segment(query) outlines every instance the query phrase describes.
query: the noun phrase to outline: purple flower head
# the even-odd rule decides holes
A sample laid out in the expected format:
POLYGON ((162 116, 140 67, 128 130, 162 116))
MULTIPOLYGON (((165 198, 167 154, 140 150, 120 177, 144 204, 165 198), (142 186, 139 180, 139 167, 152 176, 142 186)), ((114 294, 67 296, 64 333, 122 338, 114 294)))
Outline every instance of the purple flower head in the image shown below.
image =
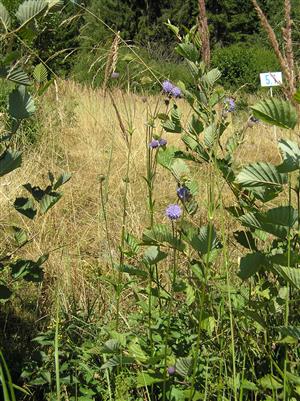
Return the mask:
POLYGON ((177 194, 180 200, 184 202, 189 201, 192 195, 191 195, 190 191, 187 187, 183 186, 177 189, 177 194))
POLYGON ((179 219, 182 213, 182 211, 180 207, 176 204, 172 204, 168 206, 166 210, 166 216, 171 220, 175 220, 179 219))
POLYGON ((158 148, 160 145, 159 141, 155 139, 154 139, 149 143, 149 147, 153 149, 158 148))
POLYGON ((170 376, 174 375, 176 373, 176 369, 175 366, 171 366, 167 368, 167 371, 170 376))
POLYGON ((167 144, 167 140, 163 138, 160 138, 159 141, 159 146, 166 146, 167 144))
POLYGON ((113 71, 111 75, 112 80, 113 79, 115 79, 119 78, 119 73, 114 71, 113 71))
POLYGON ((175 86, 172 88, 171 94, 176 98, 179 98, 181 96, 181 92, 180 88, 179 88, 175 86))
POLYGON ((172 83, 168 80, 164 80, 166 81, 163 81, 162 86, 163 91, 168 94, 172 94, 172 91, 174 87, 172 83))
POLYGON ((232 112, 234 111, 236 106, 235 107, 235 102, 233 98, 226 98, 224 102, 226 111, 228 112, 232 112))

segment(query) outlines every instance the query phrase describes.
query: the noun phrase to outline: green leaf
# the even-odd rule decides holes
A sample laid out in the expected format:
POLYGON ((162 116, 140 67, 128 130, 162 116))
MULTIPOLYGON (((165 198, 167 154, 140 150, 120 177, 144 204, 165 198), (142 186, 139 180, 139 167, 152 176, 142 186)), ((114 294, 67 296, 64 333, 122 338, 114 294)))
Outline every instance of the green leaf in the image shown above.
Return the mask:
POLYGON ((300 268, 285 267, 283 266, 276 265, 272 267, 282 278, 288 282, 293 286, 299 290, 300 290, 300 268))
POLYGON ((15 279, 19 279, 23 278, 27 281, 37 282, 41 282, 43 278, 43 271, 41 267, 41 266, 44 261, 44 259, 40 259, 36 262, 31 260, 26 260, 20 259, 10 264, 11 269, 12 273, 12 277, 15 279))
POLYGON ((7 150, 1 155, 0 156, 0 177, 5 175, 20 167, 22 163, 22 153, 18 151, 11 151, 7 150))
POLYGON ((148 358, 147 356, 140 346, 138 338, 134 338, 130 343, 128 347, 128 352, 130 357, 132 357, 137 361, 142 363, 146 362, 148 358))
POLYGON ((278 331, 284 336, 288 336, 294 338, 298 340, 300 340, 300 327, 293 326, 289 326, 285 327, 284 326, 280 327, 277 327, 278 331))
POLYGON ((157 154, 157 162, 164 167, 170 170, 175 157, 175 152, 176 154, 177 149, 171 146, 169 146, 165 148, 166 149, 160 148, 157 154))
POLYGON ((195 62, 199 60, 200 56, 199 52, 196 46, 191 43, 181 43, 177 45, 175 49, 177 53, 186 59, 190 61, 195 62))
POLYGON ((6 286, 2 284, 0 284, 0 300, 7 300, 11 297, 12 293, 12 291, 6 286))
POLYGON ((251 232, 252 231, 235 231, 233 234, 237 242, 244 247, 251 250, 256 250, 256 245, 255 240, 251 232))
POLYGON ((71 178, 71 174, 69 173, 63 173, 57 180, 53 187, 54 190, 56 190, 61 186, 68 182, 71 178))
POLYGON ((105 369, 112 368, 117 366, 124 365, 133 364, 135 361, 135 359, 131 357, 127 357, 118 355, 116 355, 111 358, 99 368, 101 369, 105 369))
POLYGON ((20 213, 31 219, 33 219, 35 216, 37 212, 35 208, 34 209, 34 204, 32 200, 27 198, 21 197, 17 197, 14 203, 14 205, 15 209, 20 213))
POLYGON ((189 241, 190 245, 198 252, 202 255, 206 255, 207 254, 213 250, 219 248, 220 244, 217 238, 216 232, 214 227, 213 226, 210 230, 209 226, 204 226, 199 229, 199 234, 192 236, 192 237, 189 241))
POLYGON ((181 124, 180 115, 177 107, 174 106, 171 111, 170 115, 170 119, 167 120, 162 123, 162 127, 164 128, 166 132, 176 133, 180 133, 182 132, 182 128, 181 124))
POLYGON ((270 124, 278 126, 282 128, 290 129, 294 129, 296 125, 298 119, 297 112, 294 106, 289 102, 281 99, 275 98, 264 100, 251 107, 252 110, 255 117, 261 120, 270 124))
POLYGON ((169 228, 165 225, 161 224, 157 224, 150 230, 146 230, 143 235, 143 242, 150 245, 155 244, 153 245, 158 245, 161 243, 167 243, 172 247, 180 251, 184 251, 185 247, 184 243, 179 239, 174 237, 172 233, 169 228))
POLYGON ((286 173, 294 171, 300 169, 300 150, 297 144, 297 143, 294 142, 287 139, 281 139, 279 142, 279 147, 281 151, 283 159, 283 163, 279 166, 278 167, 278 171, 282 173, 286 173))
POLYGON ((296 102, 300 104, 300 89, 297 89, 297 90, 293 97, 296 102))
POLYGON ((22 85, 12 91, 9 95, 9 112, 12 117, 18 120, 24 119, 30 117, 35 111, 35 107, 33 98, 30 95, 25 87, 22 85))
POLYGON ((9 67, 2 65, 0 65, 0 77, 3 78, 20 85, 30 85, 31 83, 29 77, 26 72, 24 72, 20 66, 16 65, 9 67))
POLYGON ((32 19, 37 17, 42 13, 48 8, 48 2, 45 0, 25 0, 19 7, 15 15, 16 15, 17 19, 23 24, 27 23, 28 22, 32 19))
POLYGON ((35 80, 39 83, 43 83, 47 81, 48 73, 47 68, 43 65, 45 64, 41 63, 37 65, 36 65, 33 72, 33 76, 35 80))
POLYGON ((282 388, 283 386, 283 385, 280 379, 270 374, 269 375, 265 375, 265 376, 258 380, 258 382, 263 389, 277 390, 282 388))
POLYGON ((51 194, 45 194, 42 198, 39 203, 40 204, 41 212, 44 213, 48 212, 59 200, 62 196, 62 194, 54 192, 49 193, 51 194))
POLYGON ((181 357, 183 358, 178 358, 176 361, 176 373, 186 379, 187 378, 191 375, 193 367, 193 359, 189 357, 181 357))
POLYGON ((246 188, 252 188, 264 186, 269 187, 277 187, 281 188, 281 186, 287 183, 287 174, 281 174, 275 166, 269 163, 265 163, 257 162, 249 165, 242 169, 236 178, 237 183, 246 188))
POLYGON ((214 68, 205 74, 201 77, 201 82, 205 85, 210 88, 214 86, 214 85, 220 78, 222 74, 218 68, 214 68))
POLYGON ((162 374, 158 373, 152 373, 148 371, 146 372, 137 372, 136 383, 136 387, 138 388, 150 386, 156 383, 160 383, 164 381, 164 377, 162 374))
POLYGON ((0 2, 0 21, 3 26, 5 31, 8 31, 11 25, 11 19, 9 14, 7 10, 4 5, 0 2))
POLYGON ((126 273, 130 275, 137 276, 145 278, 149 276, 148 275, 146 271, 139 269, 134 266, 128 265, 127 264, 117 265, 117 264, 113 266, 119 271, 123 273, 126 273))
POLYGON ((186 163, 181 159, 175 159, 172 163, 170 169, 176 179, 180 182, 183 180, 181 179, 187 177, 190 173, 190 171, 186 163))
POLYGON ((209 149, 213 148, 216 143, 218 139, 218 130, 216 124, 212 123, 214 124, 212 124, 205 128, 204 133, 204 140, 205 146, 209 149))
POLYGON ((18 246, 21 246, 25 244, 28 240, 28 239, 27 235, 25 231, 19 227, 14 226, 12 227, 14 238, 18 246))
POLYGON ((148 264, 149 263, 151 265, 159 263, 161 261, 167 257, 168 255, 167 253, 160 251, 159 247, 157 246, 151 246, 147 248, 144 254, 144 258, 148 264))
POLYGON ((203 124, 197 115, 193 114, 189 123, 188 128, 190 134, 196 137, 202 132, 204 128, 203 124))
POLYGON ((259 252, 255 252, 257 253, 248 254, 240 259, 240 271, 238 272, 238 276, 243 280, 245 280, 251 277, 260 271, 262 267, 266 266, 266 260, 265 256, 261 253, 259 252))

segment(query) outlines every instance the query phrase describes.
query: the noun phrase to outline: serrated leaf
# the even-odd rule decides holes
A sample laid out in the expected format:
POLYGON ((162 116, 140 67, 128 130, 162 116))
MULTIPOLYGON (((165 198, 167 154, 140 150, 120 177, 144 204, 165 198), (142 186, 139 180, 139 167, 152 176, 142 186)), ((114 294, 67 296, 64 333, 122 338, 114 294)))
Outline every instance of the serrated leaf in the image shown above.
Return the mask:
POLYGON ((131 357, 127 357, 118 355, 115 355, 106 362, 99 368, 102 369, 106 369, 111 368, 122 365, 126 365, 131 364, 135 362, 135 359, 131 357))
POLYGON ((28 239, 27 235, 25 231, 19 227, 14 226, 12 227, 14 238, 18 246, 22 246, 24 244, 28 241, 28 239))
POLYGON ((4 5, 0 2, 0 21, 3 26, 5 31, 8 31, 11 25, 11 18, 7 10, 4 5))
POLYGON ((144 259, 151 265, 159 263, 161 261, 167 257, 168 255, 167 253, 160 251, 159 247, 157 246, 151 246, 147 248, 144 254, 144 259))
POLYGON ((279 147, 281 151, 283 159, 283 163, 279 166, 278 165, 278 170, 282 173, 286 173, 294 171, 300 169, 300 150, 298 144, 290 140, 286 139, 281 139, 279 142, 279 147))
POLYGON ((214 68, 202 76, 201 80, 203 84, 209 87, 209 88, 213 87, 215 83, 219 80, 222 74, 218 68, 214 68))
POLYGON ((273 98, 264 100, 251 107, 252 110, 255 117, 261 120, 270 124, 278 126, 282 128, 290 129, 294 129, 297 123, 298 118, 296 108, 289 102, 281 99, 273 98))
POLYGON ((15 209, 20 213, 31 219, 33 219, 35 216, 37 212, 35 208, 34 207, 33 201, 30 199, 22 197, 16 198, 14 205, 15 209))
POLYGON ((140 346, 138 338, 135 338, 135 339, 131 341, 128 347, 129 356, 134 358, 137 361, 142 363, 146 362, 148 357, 147 356, 140 346))
POLYGON ((61 186, 68 182, 71 178, 71 174, 69 173, 63 173, 57 180, 53 187, 54 190, 56 190, 61 186))
POLYGON ((240 259, 240 271, 238 272, 238 276, 243 280, 245 280, 251 277, 255 274, 259 272, 266 264, 266 260, 265 256, 261 253, 259 252, 255 252, 257 253, 248 254, 240 259))
POLYGON ((300 268, 285 267, 283 266, 275 265, 273 268, 282 278, 288 282, 293 286, 299 290, 300 290, 300 268))
POLYGON ((22 163, 22 153, 18 151, 11 151, 7 150, 1 155, 0 156, 0 177, 5 175, 20 167, 22 163))
POLYGON ((48 73, 47 68, 43 65, 45 64, 41 63, 37 65, 36 65, 33 72, 33 76, 37 83, 43 83, 47 81, 48 73))
POLYGON ((23 25, 32 19, 37 17, 42 13, 48 8, 48 1, 44 0, 26 0, 22 3, 21 3, 15 15, 16 15, 17 18, 23 25))
POLYGON ((193 368, 193 359, 189 357, 181 357, 183 358, 178 358, 176 361, 176 373, 186 379, 186 378, 190 376, 193 368))
POLYGON ((249 165, 243 168, 236 178, 236 182, 242 186, 246 188, 252 188, 264 186, 269 187, 280 187, 287 183, 287 174, 281 174, 275 166, 270 163, 265 163, 257 162, 249 165))
POLYGON ((179 182, 183 180, 182 179, 183 177, 187 177, 190 173, 190 171, 186 163, 181 159, 176 159, 172 162, 170 169, 173 174, 175 177, 179 182))
POLYGON ((164 377, 162 374, 158 373, 144 372, 143 371, 137 373, 136 382, 136 387, 138 388, 150 386, 156 383, 160 383, 164 381, 164 377))
POLYGON ((169 228, 165 225, 161 224, 157 224, 150 230, 146 230, 143 234, 143 242, 146 244, 152 244, 167 243, 172 247, 180 251, 184 251, 185 247, 184 243, 179 239, 174 237, 172 233, 169 228))
POLYGON ((62 194, 54 192, 49 193, 51 194, 45 194, 39 202, 42 214, 43 213, 45 213, 51 209, 59 200, 62 196, 62 194))
POLYGON ((299 327, 293 326, 289 326, 285 327, 283 326, 277 328, 280 333, 284 336, 289 336, 294 338, 298 340, 300 340, 300 325, 299 327))
POLYGON ((190 61, 195 63, 199 58, 200 56, 199 52, 197 48, 194 44, 190 43, 181 43, 177 45, 175 49, 177 53, 186 59, 190 61))
POLYGON ((166 132, 177 133, 181 133, 182 131, 181 121, 180 118, 180 114, 177 107, 173 107, 170 113, 170 119, 167 120, 162 123, 162 127, 164 128, 166 132))
POLYGON ((218 130, 216 124, 212 124, 205 128, 204 133, 204 140, 205 146, 209 149, 213 148, 216 143, 218 139, 218 130))
POLYGON ((16 65, 9 67, 4 65, 0 65, 0 77, 3 78, 20 85, 27 85, 27 86, 31 84, 28 74, 24 71, 23 70, 20 66, 16 65))
POLYGON ((12 91, 9 95, 9 112, 11 116, 17 120, 25 119, 31 116, 35 112, 35 108, 34 101, 30 94, 27 91, 26 87, 22 85, 12 91))

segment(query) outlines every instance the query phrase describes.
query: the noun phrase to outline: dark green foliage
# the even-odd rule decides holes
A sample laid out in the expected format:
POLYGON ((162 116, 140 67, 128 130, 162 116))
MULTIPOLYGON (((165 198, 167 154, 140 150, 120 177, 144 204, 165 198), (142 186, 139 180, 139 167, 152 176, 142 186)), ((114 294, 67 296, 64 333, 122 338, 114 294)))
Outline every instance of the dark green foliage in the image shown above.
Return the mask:
POLYGON ((269 49, 255 45, 245 44, 235 44, 230 46, 218 49, 213 52, 212 65, 218 67, 222 74, 221 81, 225 88, 238 88, 246 84, 246 90, 253 91, 257 90, 260 84, 259 77, 260 72, 277 71, 279 67, 276 57, 273 51, 269 49))

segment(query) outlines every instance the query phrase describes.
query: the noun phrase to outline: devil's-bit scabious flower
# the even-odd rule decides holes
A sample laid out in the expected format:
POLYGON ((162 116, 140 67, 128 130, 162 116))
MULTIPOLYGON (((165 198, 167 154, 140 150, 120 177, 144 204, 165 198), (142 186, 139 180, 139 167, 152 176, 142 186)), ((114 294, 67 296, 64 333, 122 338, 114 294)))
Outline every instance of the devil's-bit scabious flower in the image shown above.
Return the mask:
POLYGON ((172 204, 168 206, 166 210, 166 216, 171 220, 175 220, 179 219, 182 213, 182 211, 178 204, 172 204))
POLYGON ((149 147, 153 149, 158 148, 160 145, 159 141, 155 139, 154 139, 149 143, 149 147))
POLYGON ((181 92, 180 88, 179 88, 175 86, 172 88, 171 94, 176 98, 179 98, 181 96, 181 92))
POLYGON ((167 145, 167 140, 163 138, 160 138, 159 141, 159 146, 161 146, 162 147, 167 145))
POLYGON ((111 77, 112 79, 116 79, 120 77, 119 76, 120 74, 118 72, 114 71, 113 73, 112 71, 111 77))
POLYGON ((234 99, 232 98, 226 98, 224 102, 225 106, 225 110, 228 112, 232 112, 234 111, 236 106, 235 103, 234 99))
POLYGON ((172 91, 174 87, 172 83, 168 80, 164 80, 166 81, 163 81, 162 86, 163 91, 168 94, 172 94, 172 91))
POLYGON ((176 373, 176 369, 175 366, 171 366, 167 368, 167 371, 170 376, 174 375, 176 373))
POLYGON ((182 200, 184 202, 189 201, 192 195, 191 195, 190 191, 187 187, 183 186, 177 189, 177 194, 180 200, 182 200))

